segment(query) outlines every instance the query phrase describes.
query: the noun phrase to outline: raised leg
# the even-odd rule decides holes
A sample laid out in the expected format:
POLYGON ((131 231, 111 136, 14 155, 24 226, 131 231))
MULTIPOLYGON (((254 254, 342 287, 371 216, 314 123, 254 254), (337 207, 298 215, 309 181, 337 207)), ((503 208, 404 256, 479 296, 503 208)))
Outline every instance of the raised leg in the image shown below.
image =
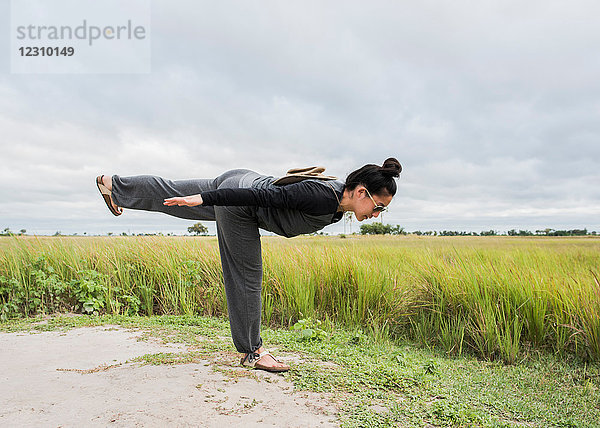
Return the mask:
POLYGON ((215 221, 214 207, 195 207, 163 206, 164 199, 169 197, 194 195, 204 191, 217 189, 219 179, 168 180, 157 176, 145 175, 126 177, 116 175, 112 176, 112 198, 116 205, 125 208, 141 210, 162 212, 166 214, 185 219, 215 221))

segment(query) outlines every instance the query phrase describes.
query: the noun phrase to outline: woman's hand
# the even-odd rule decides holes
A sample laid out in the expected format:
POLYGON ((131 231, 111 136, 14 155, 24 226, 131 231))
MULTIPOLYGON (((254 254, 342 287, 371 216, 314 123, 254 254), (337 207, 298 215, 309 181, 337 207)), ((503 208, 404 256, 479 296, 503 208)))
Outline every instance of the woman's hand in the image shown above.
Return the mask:
POLYGON ((194 195, 183 197, 177 197, 169 198, 165 199, 163 205, 172 206, 178 205, 179 206, 189 206, 191 207, 201 205, 203 202, 201 195, 197 194, 198 195, 194 195))

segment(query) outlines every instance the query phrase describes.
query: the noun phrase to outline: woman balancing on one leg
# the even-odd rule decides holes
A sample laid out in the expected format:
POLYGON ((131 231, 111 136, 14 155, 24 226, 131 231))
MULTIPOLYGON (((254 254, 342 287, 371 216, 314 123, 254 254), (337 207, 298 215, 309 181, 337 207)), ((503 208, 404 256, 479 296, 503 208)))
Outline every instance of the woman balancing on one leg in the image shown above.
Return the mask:
POLYGON ((216 221, 219 246, 232 336, 235 347, 243 356, 241 361, 243 365, 270 371, 288 371, 289 366, 278 361, 264 349, 260 333, 262 270, 261 244, 259 228, 287 237, 315 232, 339 220, 345 211, 353 211, 358 221, 378 216, 389 204, 396 191, 396 179, 403 168, 395 158, 389 158, 380 166, 369 164, 349 174, 345 182, 321 174, 324 168, 289 171, 287 176, 277 179, 244 169, 230 170, 213 179, 197 179, 172 181, 149 175, 127 177, 102 175, 97 178, 97 185, 112 213, 119 216, 124 208, 161 212, 177 217, 194 220, 216 221))

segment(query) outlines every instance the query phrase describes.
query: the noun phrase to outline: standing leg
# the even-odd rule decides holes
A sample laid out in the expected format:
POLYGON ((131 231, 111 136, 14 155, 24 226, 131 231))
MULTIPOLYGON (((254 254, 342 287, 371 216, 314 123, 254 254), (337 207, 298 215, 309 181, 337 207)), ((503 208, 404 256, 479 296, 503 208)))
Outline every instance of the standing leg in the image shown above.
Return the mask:
POLYGON ((260 335, 261 313, 262 262, 260 238, 255 210, 253 207, 214 207, 217 220, 217 232, 227 298, 229 318, 232 336, 236 349, 244 354, 244 360, 252 355, 255 368, 279 372, 289 370, 289 366, 277 360, 271 355, 264 351, 260 335))
POLYGON ((242 353, 251 353, 260 348, 262 344, 260 333, 262 270, 262 261, 260 237, 256 218, 250 207, 225 207, 219 206, 214 208, 217 221, 217 233, 225 286, 232 337, 237 350, 242 353))

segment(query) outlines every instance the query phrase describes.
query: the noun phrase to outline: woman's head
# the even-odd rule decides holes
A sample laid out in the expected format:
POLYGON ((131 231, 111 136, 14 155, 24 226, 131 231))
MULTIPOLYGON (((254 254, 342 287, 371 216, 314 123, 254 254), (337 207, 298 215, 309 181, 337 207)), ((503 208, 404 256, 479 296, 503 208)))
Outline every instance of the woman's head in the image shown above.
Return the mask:
POLYGON ((354 171, 348 175, 345 184, 345 188, 351 191, 360 185, 364 186, 369 191, 371 195, 394 196, 396 192, 396 184, 394 179, 399 177, 402 167, 398 160, 394 158, 389 158, 384 161, 382 166, 371 164, 365 165, 359 169, 354 171))
POLYGON ((359 221, 372 217, 377 217, 380 213, 378 205, 388 206, 397 189, 395 179, 399 177, 402 167, 398 160, 394 158, 387 158, 381 166, 370 164, 365 165, 349 174, 345 183, 345 204, 344 209, 354 211, 356 216, 359 221))

